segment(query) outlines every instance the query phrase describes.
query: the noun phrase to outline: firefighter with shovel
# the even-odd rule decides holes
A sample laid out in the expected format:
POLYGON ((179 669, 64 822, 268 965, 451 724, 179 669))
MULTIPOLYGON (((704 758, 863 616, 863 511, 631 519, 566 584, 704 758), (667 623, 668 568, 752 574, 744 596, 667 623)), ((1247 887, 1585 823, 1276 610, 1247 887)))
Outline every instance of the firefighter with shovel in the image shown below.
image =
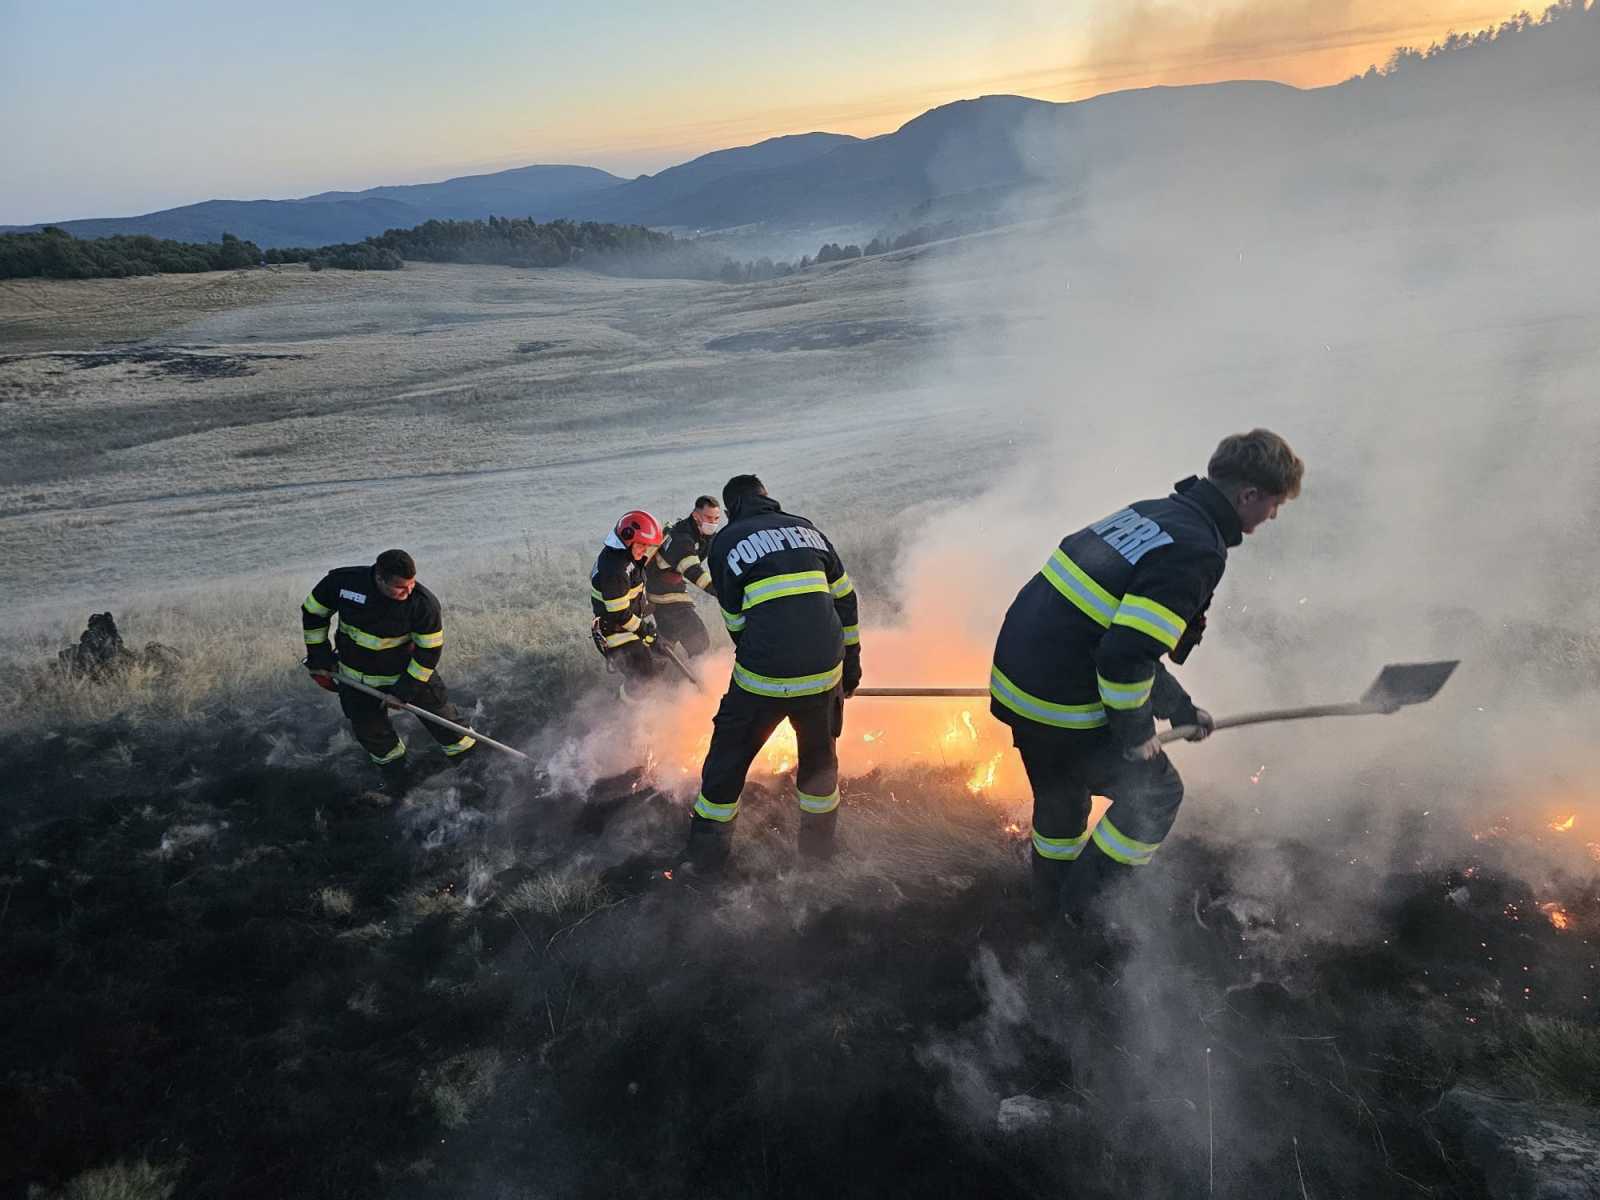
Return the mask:
POLYGON ((454 723, 457 714, 436 671, 444 641, 441 607, 433 592, 416 581, 416 563, 406 551, 392 548, 381 553, 374 564, 333 569, 320 580, 303 602, 301 613, 307 667, 318 686, 336 692, 356 738, 384 774, 386 787, 403 787, 406 744, 391 725, 387 709, 405 707, 428 719, 427 729, 449 759, 458 761, 475 747, 477 737, 454 723), (336 635, 330 626, 338 618, 336 635))
POLYGON ((1226 565, 1227 553, 1300 492, 1304 464, 1283 438, 1263 428, 1225 438, 1211 458, 1204 478, 1189 477, 1166 498, 1138 501, 1066 537, 1015 599, 998 636, 990 680, 991 712, 1011 728, 1033 792, 1032 863, 1036 900, 1075 919, 1105 885, 1150 862, 1173 824, 1183 796, 1183 782, 1164 752, 1154 723, 1159 717, 1186 728, 1191 741, 1206 737, 1215 726, 1159 661, 1165 656, 1181 664, 1204 628, 1205 613, 1226 565), (1087 829, 1092 794, 1104 794, 1114 803, 1090 834, 1087 829))

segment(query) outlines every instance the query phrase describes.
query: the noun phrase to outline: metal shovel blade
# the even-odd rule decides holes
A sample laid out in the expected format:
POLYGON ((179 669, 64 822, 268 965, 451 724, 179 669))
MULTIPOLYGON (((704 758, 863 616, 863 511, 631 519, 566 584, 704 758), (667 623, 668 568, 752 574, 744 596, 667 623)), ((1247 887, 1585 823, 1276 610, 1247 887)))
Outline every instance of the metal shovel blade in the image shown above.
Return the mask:
POLYGON ((1434 662, 1393 664, 1386 665, 1361 699, 1362 703, 1377 709, 1391 711, 1399 707, 1427 702, 1437 694, 1459 664, 1459 660, 1434 662))

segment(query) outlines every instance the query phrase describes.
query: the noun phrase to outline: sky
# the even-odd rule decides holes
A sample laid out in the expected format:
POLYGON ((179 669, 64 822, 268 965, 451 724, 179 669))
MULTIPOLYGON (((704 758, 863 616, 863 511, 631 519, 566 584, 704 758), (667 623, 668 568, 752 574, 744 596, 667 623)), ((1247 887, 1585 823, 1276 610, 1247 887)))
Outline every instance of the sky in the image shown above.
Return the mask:
POLYGON ((992 0, 812 0, 805 5, 698 0, 557 4, 488 0, 459 8, 418 0, 251 3, 144 0, 140 3, 0 0, 0 224, 135 214, 211 198, 271 198, 428 180, 543 162, 593 165, 630 178, 713 150, 816 129, 867 137, 892 130, 932 106, 985 94, 1016 93, 1060 102, 1135 87, 1257 77, 1308 87, 1333 84, 1387 58, 1392 49, 1499 22, 1514 9, 1482 0, 992 0))

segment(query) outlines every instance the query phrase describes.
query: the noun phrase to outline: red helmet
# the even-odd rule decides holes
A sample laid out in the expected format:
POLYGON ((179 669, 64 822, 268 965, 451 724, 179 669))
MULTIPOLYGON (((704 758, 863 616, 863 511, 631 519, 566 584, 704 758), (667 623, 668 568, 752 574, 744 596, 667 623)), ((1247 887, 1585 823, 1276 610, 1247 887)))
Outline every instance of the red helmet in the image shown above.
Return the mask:
POLYGON ((627 513, 619 520, 615 528, 616 537, 627 547, 639 544, 650 546, 660 546, 664 541, 664 533, 660 524, 654 516, 644 510, 635 510, 627 513))

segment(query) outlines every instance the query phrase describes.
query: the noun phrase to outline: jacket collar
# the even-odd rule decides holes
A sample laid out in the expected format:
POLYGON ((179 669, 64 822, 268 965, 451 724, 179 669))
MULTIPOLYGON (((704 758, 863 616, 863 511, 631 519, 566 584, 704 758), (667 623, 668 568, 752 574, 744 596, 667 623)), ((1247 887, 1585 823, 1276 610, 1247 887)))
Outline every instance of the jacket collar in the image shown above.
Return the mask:
POLYGON ((1232 548, 1241 544, 1243 533, 1239 518, 1232 504, 1222 492, 1208 480, 1197 476, 1191 476, 1174 484, 1174 496, 1189 501, 1202 510, 1215 524, 1227 547, 1232 548))
POLYGON ((627 549, 625 548, 614 528, 607 536, 604 542, 605 546, 612 549, 621 550, 627 549))
POLYGON ((729 512, 729 523, 781 510, 781 504, 771 496, 752 494, 741 498, 729 512))

